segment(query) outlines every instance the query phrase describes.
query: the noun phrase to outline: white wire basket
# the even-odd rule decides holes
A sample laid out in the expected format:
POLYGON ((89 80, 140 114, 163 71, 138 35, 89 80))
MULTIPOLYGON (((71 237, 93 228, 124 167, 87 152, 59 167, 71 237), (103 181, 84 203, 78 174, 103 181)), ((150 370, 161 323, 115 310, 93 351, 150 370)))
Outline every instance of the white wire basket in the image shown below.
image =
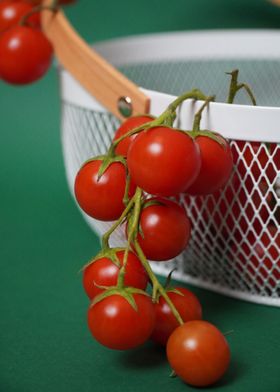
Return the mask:
MULTIPOLYGON (((280 229, 279 224, 280 196, 279 192, 280 144, 280 35, 278 31, 259 30, 231 31, 227 30, 150 35, 110 41, 95 45, 95 50, 117 68, 129 79, 133 81, 150 100, 150 114, 159 115, 176 96, 196 86, 206 94, 216 94, 216 103, 212 103, 202 117, 202 127, 218 132, 230 140, 235 163, 234 171, 228 185, 221 192, 201 198, 181 195, 179 200, 185 207, 192 222, 192 237, 188 247, 178 258, 169 262, 152 262, 154 271, 165 276, 175 267, 174 278, 234 297, 259 303, 280 306, 280 229), (234 105, 219 103, 226 100, 230 78, 224 74, 236 68, 240 69, 240 79, 252 87, 259 106, 252 107, 245 93, 240 92, 234 105)), ((102 154, 107 150, 119 124, 119 119, 112 114, 91 95, 66 70, 60 70, 60 80, 62 107, 62 119, 61 124, 63 152, 68 182, 72 195, 75 176, 83 162, 93 156, 102 154)), ((176 125, 184 129, 191 129, 193 116, 201 103, 185 102, 180 108, 176 125)), ((109 228, 110 223, 97 221, 82 213, 90 227, 100 235, 109 228)), ((120 229, 113 238, 112 245, 119 245, 124 242, 124 234, 120 229)))

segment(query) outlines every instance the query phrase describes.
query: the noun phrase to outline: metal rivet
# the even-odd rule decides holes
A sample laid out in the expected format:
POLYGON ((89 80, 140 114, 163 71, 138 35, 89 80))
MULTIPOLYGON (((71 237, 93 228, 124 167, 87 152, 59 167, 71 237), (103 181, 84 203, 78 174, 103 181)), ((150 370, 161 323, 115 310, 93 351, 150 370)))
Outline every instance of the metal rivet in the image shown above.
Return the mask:
POLYGON ((124 97, 120 97, 118 101, 118 109, 122 116, 127 117, 131 116, 133 110, 132 105, 132 101, 130 97, 126 97, 122 96, 124 97))

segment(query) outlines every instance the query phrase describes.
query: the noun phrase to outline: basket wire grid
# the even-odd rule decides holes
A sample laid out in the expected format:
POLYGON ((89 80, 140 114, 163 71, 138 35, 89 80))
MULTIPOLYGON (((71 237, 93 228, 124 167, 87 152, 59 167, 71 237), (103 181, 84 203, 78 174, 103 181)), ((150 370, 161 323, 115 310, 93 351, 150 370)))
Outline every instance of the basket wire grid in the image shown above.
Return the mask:
MULTIPOLYGON (((203 197, 190 197, 186 195, 180 195, 179 200, 184 205, 192 223, 192 231, 191 240, 186 250, 177 258, 169 262, 152 262, 155 272, 165 275, 176 266, 174 277, 224 294, 260 303, 280 306, 280 234, 279 221, 280 199, 279 190, 280 146, 276 143, 255 142, 231 139, 230 143, 232 148, 235 164, 231 179, 225 188, 216 194, 203 197)), ((229 81, 224 72, 239 68, 242 79, 252 86, 259 105, 268 106, 280 106, 280 61, 276 59, 208 59, 202 58, 188 61, 154 61, 138 64, 121 64, 120 70, 132 80, 143 87, 176 95, 180 95, 183 91, 197 87, 207 94, 216 94, 217 101, 225 101, 229 81)), ((83 162, 93 156, 102 154, 107 150, 120 121, 108 112, 94 110, 68 102, 62 98, 62 142, 67 178, 72 193, 75 175, 83 162)), ((102 234, 111 226, 110 222, 98 222, 84 214, 85 219, 97 233, 102 234)), ((112 236, 112 245, 117 246, 125 242, 123 230, 119 230, 112 236)), ((248 98, 245 93, 239 93, 236 103, 248 104, 248 98)))

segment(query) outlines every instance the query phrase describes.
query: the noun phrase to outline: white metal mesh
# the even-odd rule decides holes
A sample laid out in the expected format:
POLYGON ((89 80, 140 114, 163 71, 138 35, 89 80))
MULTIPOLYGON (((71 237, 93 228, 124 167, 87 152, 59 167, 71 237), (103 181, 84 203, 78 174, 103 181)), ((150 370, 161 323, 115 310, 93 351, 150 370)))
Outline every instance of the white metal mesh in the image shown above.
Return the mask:
MULTIPOLYGON (((191 219, 193 228, 190 244, 183 254, 175 260, 167 263, 152 263, 156 272, 166 274, 176 265, 175 277, 230 295, 258 302, 272 304, 280 306, 280 227, 279 223, 280 199, 279 194, 280 146, 276 144, 266 145, 265 143, 230 140, 234 157, 235 167, 231 180, 224 190, 203 198, 180 195, 180 201, 185 207, 191 219)), ((207 93, 216 93, 219 100, 224 100, 227 93, 227 83, 223 72, 238 67, 241 71, 242 78, 252 85, 261 105, 280 105, 280 64, 276 61, 264 61, 226 60, 217 62, 161 63, 145 64, 122 67, 122 71, 142 86, 174 94, 181 94, 183 85, 185 91, 193 87, 199 87, 207 93)), ((119 123, 111 114, 96 112, 64 102, 62 102, 62 142, 67 176, 72 193, 75 175, 83 162, 87 159, 106 151, 119 123)), ((102 223, 85 216, 89 224, 100 234, 109 229, 110 223, 102 223)), ((123 233, 119 230, 111 242, 115 245, 122 243, 124 239, 123 233)), ((246 98, 241 94, 238 99, 242 103, 246 98)))

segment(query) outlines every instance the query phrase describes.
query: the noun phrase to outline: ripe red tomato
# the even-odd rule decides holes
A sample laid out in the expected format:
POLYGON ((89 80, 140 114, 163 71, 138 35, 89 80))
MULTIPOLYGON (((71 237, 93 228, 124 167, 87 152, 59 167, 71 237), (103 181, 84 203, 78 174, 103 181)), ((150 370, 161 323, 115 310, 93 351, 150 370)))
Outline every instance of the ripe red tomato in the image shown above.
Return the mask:
POLYGON ((224 374, 229 366, 230 358, 230 352, 228 344, 222 333, 213 325, 208 322, 199 320, 187 322, 174 330, 167 343, 167 355, 169 363, 176 374, 188 384, 199 387, 204 387, 212 384, 219 380, 224 374))
POLYGON ((194 195, 204 195, 213 193, 225 186, 229 179, 232 172, 233 164, 233 160, 231 150, 229 144, 221 137, 224 141, 225 145, 221 145, 216 141, 206 136, 198 136, 195 140, 199 147, 201 156, 201 168, 198 176, 192 185, 186 189, 187 193, 194 195))
MULTIPOLYGON (((169 306, 166 302, 164 298, 160 296, 158 301, 155 305, 155 309, 156 317, 155 327, 151 337, 153 341, 162 345, 166 345, 168 339, 171 334, 179 325, 169 306)), ((174 288, 183 295, 171 291, 167 291, 168 296, 177 310, 181 316, 183 321, 186 322, 192 320, 200 320, 202 317, 202 310, 201 305, 197 297, 190 291, 185 288, 179 287, 174 288)))
POLYGON ((15 26, 4 32, 0 37, 0 77, 8 83, 17 84, 25 84, 33 82, 42 77, 47 71, 51 63, 53 51, 51 44, 40 30, 36 30, 25 26, 15 26))
POLYGON ((140 217, 140 226, 141 230, 138 234, 137 238, 144 253, 149 260, 160 261, 170 260, 180 254, 186 247, 189 241, 191 230, 191 226, 190 221, 183 207, 173 201, 159 198, 152 198, 147 200, 148 204, 151 200, 160 204, 155 204, 149 205, 142 210, 140 217))
MULTIPOLYGON (((119 271, 119 267, 108 257, 101 257, 90 264, 84 269, 83 278, 83 286, 89 298, 92 299, 103 291, 105 291, 96 286, 115 286, 117 283, 119 271)), ((133 252, 129 251, 127 262, 124 282, 125 286, 135 287, 140 289, 145 290, 148 283, 148 276, 138 257, 133 252)), ((125 250, 121 250, 120 249, 116 254, 122 267, 125 250)))
MULTIPOLYGON (((125 120, 117 130, 116 132, 113 140, 116 140, 130 131, 144 124, 153 120, 153 117, 146 115, 140 115, 138 116, 134 116, 129 118, 125 120)), ((116 150, 115 150, 118 155, 127 156, 128 149, 133 140, 139 135, 135 134, 129 137, 128 137, 123 140, 117 145, 116 150)))
MULTIPOLYGON (((8 29, 17 25, 23 16, 30 12, 33 8, 31 4, 25 1, 4 0, 0 2, 0 33, 8 29)), ((35 13, 28 18, 28 23, 33 27, 40 27, 40 18, 39 13, 35 13)))
POLYGON ((94 338, 103 345, 109 348, 119 350, 127 350, 138 346, 144 343, 150 336, 153 330, 155 322, 155 316, 154 307, 150 297, 142 294, 133 294, 137 307, 137 312, 122 295, 112 295, 106 298, 89 308, 88 315, 88 326, 94 338))
POLYGON ((178 130, 163 126, 158 126, 141 133, 132 143, 128 151, 127 161, 132 180, 146 192, 154 195, 167 196, 174 196, 186 190, 195 180, 199 172, 201 164, 199 149, 197 145, 191 137, 178 130))
MULTIPOLYGON (((119 218, 125 207, 123 202, 123 198, 125 193, 126 175, 126 170, 124 165, 119 162, 112 162, 98 181, 98 172, 102 162, 101 160, 92 160, 82 166, 76 176, 74 188, 77 201, 81 208, 90 216, 96 219, 104 221, 111 221, 119 218)), ((130 189, 130 193, 133 194, 135 190, 135 186, 131 183, 130 189)))

